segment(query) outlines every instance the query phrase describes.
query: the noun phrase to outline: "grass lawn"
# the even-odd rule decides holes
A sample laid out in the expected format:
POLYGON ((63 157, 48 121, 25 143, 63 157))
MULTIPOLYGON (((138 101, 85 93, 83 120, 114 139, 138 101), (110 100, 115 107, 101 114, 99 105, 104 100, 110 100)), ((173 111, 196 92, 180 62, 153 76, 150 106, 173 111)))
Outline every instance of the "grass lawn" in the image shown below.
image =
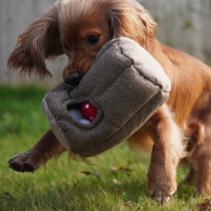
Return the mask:
POLYGON ((48 123, 41 108, 41 100, 47 90, 40 89, 33 87, 27 87, 16 89, 0 86, 0 141, 1 145, 0 152, 0 211, 106 211, 114 211, 153 210, 190 211, 197 210, 197 203, 201 202, 207 197, 194 196, 194 187, 182 185, 181 182, 188 171, 187 167, 179 167, 178 172, 178 190, 174 198, 166 205, 160 206, 150 198, 146 190, 146 175, 149 164, 149 159, 150 153, 144 152, 132 152, 125 142, 99 156, 90 159, 94 165, 90 166, 82 162, 68 160, 68 154, 64 153, 58 160, 52 159, 44 166, 40 167, 35 173, 19 173, 8 168, 7 160, 16 154, 23 152, 33 146, 45 131, 49 129, 48 123))

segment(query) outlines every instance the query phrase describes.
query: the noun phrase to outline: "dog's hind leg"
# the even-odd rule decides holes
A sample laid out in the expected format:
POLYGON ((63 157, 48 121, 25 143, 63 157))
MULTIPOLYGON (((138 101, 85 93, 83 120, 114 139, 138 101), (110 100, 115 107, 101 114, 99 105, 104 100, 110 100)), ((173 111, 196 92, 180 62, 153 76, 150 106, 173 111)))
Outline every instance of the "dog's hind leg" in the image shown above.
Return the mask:
POLYGON ((207 135, 204 141, 205 142, 199 143, 197 144, 192 155, 191 162, 193 168, 195 173, 195 179, 197 192, 201 194, 206 194, 211 195, 211 134, 207 135))
POLYGON ((193 178, 196 184, 196 191, 201 194, 206 194, 211 195, 211 112, 210 108, 211 104, 211 99, 210 92, 206 95, 206 98, 204 98, 199 102, 201 102, 199 107, 195 109, 195 110, 192 114, 192 123, 195 118, 194 125, 193 123, 189 124, 189 130, 190 128, 192 130, 191 134, 190 139, 194 140, 195 138, 195 142, 192 147, 191 152, 189 159, 190 162, 192 166, 191 171, 186 179, 187 182, 191 182, 191 178, 192 180, 193 178))
POLYGON ((196 186, 196 191, 201 194, 207 194, 211 195, 211 128, 210 130, 211 123, 209 123, 208 119, 209 115, 207 115, 206 119, 202 119, 205 121, 203 123, 196 121, 193 122, 188 125, 188 134, 189 140, 187 143, 187 149, 190 153, 188 157, 189 163, 190 161, 191 167, 189 173, 184 181, 184 183, 188 183, 195 182, 196 186))
POLYGON ((189 162, 191 165, 188 175, 186 177, 183 182, 185 184, 190 184, 191 182, 195 182, 197 171, 195 170, 197 169, 192 166, 192 163, 194 159, 194 152, 196 148, 204 142, 205 135, 204 126, 203 124, 195 120, 188 124, 186 131, 185 129, 186 145, 186 151, 188 152, 187 157, 186 157, 189 162))
POLYGON ((50 130, 44 134, 42 138, 38 141, 36 145, 27 151, 23 153, 16 155, 13 157, 8 161, 9 165, 9 167, 16 171, 23 172, 34 172, 37 168, 38 170, 39 166, 47 162, 50 157, 60 155, 61 153, 65 151, 65 149, 64 148, 56 138, 51 130, 50 130))

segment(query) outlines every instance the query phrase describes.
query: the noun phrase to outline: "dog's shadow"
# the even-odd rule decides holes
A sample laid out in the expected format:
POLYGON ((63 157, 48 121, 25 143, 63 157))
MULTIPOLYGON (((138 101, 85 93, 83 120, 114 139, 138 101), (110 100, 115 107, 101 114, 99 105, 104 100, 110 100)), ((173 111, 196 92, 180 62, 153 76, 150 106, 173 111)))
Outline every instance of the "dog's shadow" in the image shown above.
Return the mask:
MULTIPOLYGON (((0 195, 0 210, 14 210, 14 206, 19 210, 78 210, 115 210, 113 206, 123 207, 121 206, 132 207, 144 206, 144 204, 149 204, 146 206, 152 206, 156 207, 158 204, 151 199, 149 194, 147 191, 147 178, 146 173, 149 163, 149 156, 140 162, 140 156, 131 155, 127 160, 128 167, 120 168, 118 170, 107 167, 108 163, 104 163, 106 167, 94 170, 90 166, 90 171, 100 171, 100 175, 87 171, 81 172, 79 171, 85 168, 86 164, 80 164, 77 169, 78 162, 71 163, 71 167, 75 169, 70 177, 71 171, 69 164, 66 164, 66 156, 61 161, 61 165, 55 165, 54 161, 49 163, 47 169, 43 168, 38 171, 35 176, 31 175, 27 176, 25 174, 21 176, 18 172, 20 190, 18 190, 18 185, 15 181, 15 191, 14 193, 8 193, 6 192, 2 195, 0 195), (19 192, 22 191, 18 196, 15 192, 19 192), (30 180, 27 183, 26 180, 30 180)), ((179 182, 177 192, 173 201, 181 200, 187 203, 190 198, 194 196, 194 187, 183 184, 179 182)), ((117 160, 109 163, 121 163, 118 159, 117 160)), ((187 172, 181 168, 183 175, 187 172)), ((183 178, 179 178, 180 181, 183 178)))
MULTIPOLYGON (((121 182, 114 178, 117 176, 114 171, 105 176, 111 176, 111 179, 100 179, 94 176, 89 178, 85 176, 82 179, 68 182, 66 178, 63 180, 58 182, 53 180, 49 181, 49 188, 47 188, 42 192, 36 189, 36 186, 31 187, 29 192, 27 189, 26 192, 19 197, 15 197, 7 193, 1 199, 0 203, 1 210, 5 210, 9 211, 12 208, 17 207, 17 210, 78 210, 76 211, 85 210, 115 210, 112 206, 117 206, 121 207, 125 206, 132 209, 133 206, 144 206, 147 202, 151 206, 156 207, 158 204, 151 199, 146 189, 146 179, 142 180, 136 179, 131 181, 128 177, 128 172, 123 173, 121 182)), ((179 184, 177 193, 175 198, 184 201, 188 201, 188 198, 193 196, 194 192, 185 185, 179 184)))
POLYGON ((46 187, 42 191, 33 184, 31 187, 23 187, 23 192, 25 188, 25 193, 21 193, 18 196, 13 193, 6 193, 0 196, 0 205, 1 211, 6 211, 14 210, 14 206, 19 210, 75 210, 79 211, 88 210, 114 210, 112 206, 132 206, 132 204, 139 204, 141 196, 149 197, 149 196, 146 190, 146 181, 138 181, 136 180, 131 182, 127 179, 127 175, 123 175, 126 177, 120 182, 113 179, 110 180, 110 184, 108 183, 108 179, 100 179, 93 177, 88 178, 85 175, 83 179, 72 181, 67 182, 67 178, 57 181, 59 182, 50 179, 49 184, 45 184, 46 187))

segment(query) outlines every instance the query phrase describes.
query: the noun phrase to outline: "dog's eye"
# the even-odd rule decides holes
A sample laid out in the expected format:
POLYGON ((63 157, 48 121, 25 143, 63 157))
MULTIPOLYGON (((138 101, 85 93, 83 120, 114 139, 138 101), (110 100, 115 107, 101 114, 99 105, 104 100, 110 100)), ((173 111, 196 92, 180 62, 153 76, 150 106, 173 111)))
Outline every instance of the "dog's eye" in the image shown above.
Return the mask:
POLYGON ((99 36, 97 35, 90 35, 88 38, 88 45, 94 45, 98 42, 99 38, 99 36))
POLYGON ((64 44, 63 45, 64 49, 67 51, 69 51, 70 50, 68 46, 64 44))

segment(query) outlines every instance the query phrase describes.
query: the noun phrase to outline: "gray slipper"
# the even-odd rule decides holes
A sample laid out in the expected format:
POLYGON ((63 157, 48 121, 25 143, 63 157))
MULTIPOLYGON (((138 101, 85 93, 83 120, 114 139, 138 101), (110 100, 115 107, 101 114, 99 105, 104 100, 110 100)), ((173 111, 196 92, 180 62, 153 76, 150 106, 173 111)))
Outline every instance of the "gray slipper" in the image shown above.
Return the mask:
POLYGON ((159 64, 148 52, 135 42, 129 38, 121 37, 110 41, 104 45, 98 54, 91 68, 83 78, 80 83, 76 88, 72 89, 63 82, 54 88, 50 93, 46 94, 42 102, 43 109, 47 117, 52 130, 57 138, 66 149, 72 153, 87 157, 95 155, 113 147, 126 139, 140 128, 161 105, 167 100, 171 86, 170 81, 159 64), (89 115, 93 114, 92 119, 85 118, 87 113, 89 115), (85 111, 79 111, 85 108, 85 111))

